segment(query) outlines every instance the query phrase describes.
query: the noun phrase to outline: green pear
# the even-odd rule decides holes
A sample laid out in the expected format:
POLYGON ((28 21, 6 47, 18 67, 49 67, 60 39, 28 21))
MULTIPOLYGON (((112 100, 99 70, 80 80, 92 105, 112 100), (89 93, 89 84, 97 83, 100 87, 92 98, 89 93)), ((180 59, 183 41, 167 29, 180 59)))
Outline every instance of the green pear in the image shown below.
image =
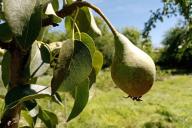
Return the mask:
POLYGON ((134 98, 138 98, 145 94, 145 93, 149 91, 153 84, 155 79, 156 71, 155 65, 153 61, 150 56, 149 56, 144 52, 131 43, 125 36, 120 33, 116 32, 115 37, 115 52, 112 64, 111 71, 111 75, 114 82, 117 86, 125 92, 131 97, 134 98))

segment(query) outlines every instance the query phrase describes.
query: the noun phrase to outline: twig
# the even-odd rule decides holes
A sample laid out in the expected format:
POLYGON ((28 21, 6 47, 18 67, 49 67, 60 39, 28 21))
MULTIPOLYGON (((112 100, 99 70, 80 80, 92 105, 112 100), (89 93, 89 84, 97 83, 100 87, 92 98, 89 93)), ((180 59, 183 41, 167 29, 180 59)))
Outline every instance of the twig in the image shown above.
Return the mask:
MULTIPOLYGON (((92 9, 101 16, 106 23, 107 24, 114 35, 117 35, 117 31, 116 30, 110 22, 105 16, 99 8, 85 1, 77 1, 69 5, 65 5, 60 11, 56 12, 57 16, 61 17, 62 18, 63 18, 71 14, 78 8, 84 7, 88 7, 92 9)), ((43 26, 49 25, 53 25, 53 23, 51 23, 51 20, 45 19, 47 22, 46 21, 47 25, 46 23, 45 25, 43 21, 43 26)))

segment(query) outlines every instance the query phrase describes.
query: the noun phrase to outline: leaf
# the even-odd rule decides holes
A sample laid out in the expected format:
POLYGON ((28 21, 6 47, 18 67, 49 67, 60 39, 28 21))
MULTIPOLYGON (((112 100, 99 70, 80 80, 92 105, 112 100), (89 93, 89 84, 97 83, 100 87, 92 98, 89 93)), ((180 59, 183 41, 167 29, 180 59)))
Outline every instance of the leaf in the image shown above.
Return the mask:
POLYGON ((101 33, 100 29, 97 26, 93 15, 91 11, 90 11, 88 7, 81 7, 83 8, 79 9, 79 12, 76 20, 77 26, 78 26, 80 31, 83 32, 87 33, 88 34, 93 37, 98 36, 102 35, 101 34, 101 33))
POLYGON ((82 42, 88 47, 92 57, 93 57, 94 53, 96 49, 93 39, 87 34, 85 33, 81 33, 79 36, 79 33, 76 33, 75 36, 76 39, 81 41, 82 42))
POLYGON ((88 48, 85 45, 85 44, 79 41, 75 40, 74 51, 69 67, 69 71, 65 76, 61 75, 61 77, 65 77, 64 82, 63 80, 62 84, 59 89, 61 91, 67 91, 72 93, 74 91, 74 87, 75 85, 80 83, 86 79, 88 79, 87 78, 91 72, 92 68, 92 60, 91 55, 88 48))
POLYGON ((74 42, 71 40, 66 40, 65 42, 64 40, 62 47, 61 47, 58 59, 58 64, 57 64, 55 69, 54 70, 53 78, 52 79, 51 83, 52 93, 54 94, 59 87, 63 81, 68 75, 69 71, 69 67, 71 60, 72 55, 73 57, 74 47, 74 42))
POLYGON ((25 50, 30 47, 37 37, 41 29, 41 15, 42 9, 40 5, 38 0, 3 0, 4 8, 5 18, 8 23, 9 27, 10 25, 11 30, 15 36, 18 44, 25 50))
POLYGON ((22 110, 21 112, 22 118, 23 116, 29 125, 28 127, 30 128, 34 128, 34 124, 33 119, 28 112, 29 111, 22 110))
POLYGON ((30 101, 25 101, 24 103, 25 109, 26 107, 28 111, 32 110, 37 106, 37 102, 34 100, 28 100, 30 101))
POLYGON ((45 51, 42 51, 42 48, 40 52, 39 46, 38 42, 39 43, 41 42, 35 41, 32 46, 31 53, 30 68, 30 73, 32 77, 37 77, 43 75, 48 69, 50 65, 48 64, 48 60, 50 55, 47 52, 49 51, 46 51, 46 54, 45 51))
POLYGON ((83 82, 75 86, 76 87, 75 92, 75 101, 71 112, 67 120, 67 122, 71 120, 80 114, 86 105, 88 101, 89 95, 89 80, 87 79, 86 78, 83 82))
POLYGON ((72 4, 74 1, 75 0, 66 0, 67 4, 72 4))
POLYGON ((7 23, 2 23, 4 24, 0 24, 0 40, 4 42, 10 42, 12 39, 13 35, 7 23))
POLYGON ((96 81, 96 77, 98 73, 101 69, 103 64, 103 56, 101 52, 97 50, 95 50, 93 57, 93 66, 92 71, 89 76, 90 83, 89 88, 91 88, 93 83, 97 82, 96 81))
POLYGON ((48 45, 42 44, 41 43, 40 49, 42 61, 45 63, 50 63, 51 57, 50 49, 49 49, 48 45))
MULTIPOLYGON (((58 23, 62 21, 62 18, 61 18, 57 16, 51 3, 50 2, 47 6, 47 8, 45 12, 46 16, 47 14, 49 18, 50 17, 53 23, 58 23)), ((57 1, 55 0, 52 2, 57 1)))
POLYGON ((51 97, 51 88, 49 87, 37 85, 32 84, 30 85, 21 85, 16 87, 9 91, 5 97, 6 110, 7 109, 9 109, 13 107, 26 101, 47 97, 51 97))
POLYGON ((72 33, 72 28, 73 22, 70 16, 67 16, 65 19, 65 25, 66 33, 68 37, 71 37, 72 33))
POLYGON ((97 49, 94 53, 93 60, 93 66, 95 70, 96 74, 99 74, 97 73, 101 70, 103 63, 103 57, 102 53, 98 50, 97 49))
POLYGON ((39 113, 40 109, 39 105, 37 103, 36 105, 33 109, 29 110, 28 110, 31 117, 33 117, 34 122, 36 122, 36 118, 39 113))
POLYGON ((39 112, 38 116, 43 122, 46 126, 48 128, 56 128, 56 126, 58 123, 58 119, 56 115, 52 112, 45 110, 40 109, 40 114, 39 112))
POLYGON ((59 10, 59 1, 57 0, 52 0, 52 5, 54 10, 57 11, 59 10))
POLYGON ((2 69, 2 78, 4 86, 4 87, 8 87, 7 86, 9 83, 9 68, 11 61, 11 55, 8 51, 6 52, 5 53, 3 57, 1 71, 2 69))

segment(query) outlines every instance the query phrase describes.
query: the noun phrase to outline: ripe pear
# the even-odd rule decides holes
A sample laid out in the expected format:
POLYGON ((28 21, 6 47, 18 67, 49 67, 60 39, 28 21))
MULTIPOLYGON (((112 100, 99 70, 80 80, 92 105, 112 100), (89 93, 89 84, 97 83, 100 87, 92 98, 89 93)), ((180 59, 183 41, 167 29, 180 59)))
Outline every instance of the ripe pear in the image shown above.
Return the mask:
POLYGON ((130 96, 130 97, 134 98, 140 97, 150 90, 154 82, 156 73, 155 65, 151 57, 141 50, 134 45, 122 34, 118 32, 116 32, 115 37, 115 52, 112 64, 111 71, 111 75, 113 80, 116 85, 130 96))

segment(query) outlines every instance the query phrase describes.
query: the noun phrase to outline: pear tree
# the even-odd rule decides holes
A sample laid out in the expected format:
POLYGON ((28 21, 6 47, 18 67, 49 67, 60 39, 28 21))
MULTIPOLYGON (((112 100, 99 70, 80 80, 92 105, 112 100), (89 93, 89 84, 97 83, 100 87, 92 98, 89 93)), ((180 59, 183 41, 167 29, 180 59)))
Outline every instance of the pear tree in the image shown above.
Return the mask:
POLYGON ((41 99, 50 100, 60 105, 63 105, 61 98, 58 92, 63 92, 68 93, 74 98, 74 104, 69 115, 67 115, 67 119, 62 121, 68 122, 79 115, 85 107, 88 101, 90 89, 95 82, 97 75, 101 69, 103 57, 100 51, 98 51, 92 38, 97 36, 101 36, 101 32, 97 26, 93 15, 92 10, 100 15, 113 33, 115 41, 115 53, 111 70, 111 74, 115 84, 126 93, 134 100, 139 100, 145 93, 149 91, 152 86, 155 79, 155 66, 153 60, 145 53, 134 45, 122 34, 117 31, 112 25, 99 8, 86 1, 78 0, 64 0, 63 5, 57 0, 1 0, 0 21, 0 47, 5 50, 2 61, 1 70, 3 84, 7 91, 5 95, 1 95, 0 97, 4 102, 5 106, 1 117, 0 126, 2 128, 15 128, 19 127, 19 122, 22 112, 25 116, 24 117, 28 123, 27 128, 35 128, 36 120, 39 119, 49 128, 55 128, 58 123, 57 115, 50 111, 46 110, 38 103, 37 99, 41 99), (58 27, 59 23, 64 21, 65 25, 65 30, 69 35, 67 39, 57 44, 47 44, 42 41, 44 34, 48 27, 58 27), (36 84, 38 77, 44 74, 49 68, 52 68, 53 74, 50 85, 45 86, 36 84))

